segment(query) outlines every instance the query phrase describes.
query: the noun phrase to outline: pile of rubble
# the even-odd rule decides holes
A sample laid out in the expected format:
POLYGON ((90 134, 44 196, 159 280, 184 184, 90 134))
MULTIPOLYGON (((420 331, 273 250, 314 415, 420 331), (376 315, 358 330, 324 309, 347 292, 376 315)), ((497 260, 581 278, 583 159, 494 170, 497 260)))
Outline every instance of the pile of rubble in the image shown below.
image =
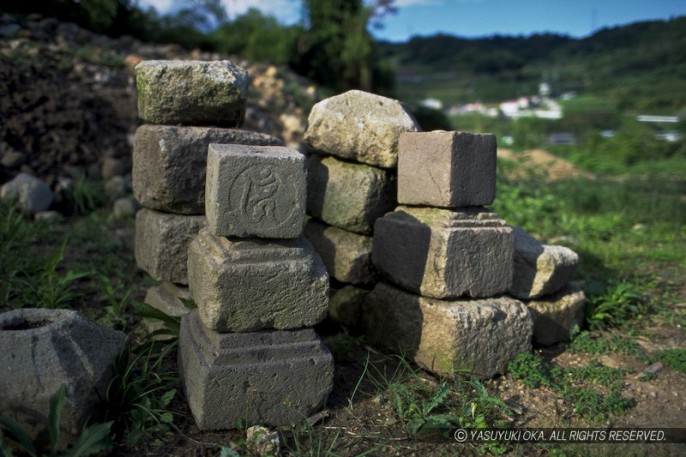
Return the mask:
MULTIPOLYGON (((140 123, 136 110, 135 65, 144 60, 226 60, 228 56, 197 51, 186 51, 176 45, 154 45, 143 43, 128 36, 113 38, 96 34, 69 23, 34 15, 23 18, 6 14, 0 14, 0 112, 0 186, 21 174, 34 177, 51 191, 52 196, 27 205, 24 210, 31 214, 48 208, 70 214, 68 195, 84 178, 104 184, 106 196, 111 201, 131 197, 133 133, 140 123)), ((318 91, 314 85, 284 68, 232 59, 247 70, 252 80, 248 89, 252 93, 245 108, 244 129, 266 133, 284 140, 289 146, 297 146, 301 139, 310 105, 317 101, 318 91)), ((23 200, 33 201, 33 191, 22 191, 23 200)))

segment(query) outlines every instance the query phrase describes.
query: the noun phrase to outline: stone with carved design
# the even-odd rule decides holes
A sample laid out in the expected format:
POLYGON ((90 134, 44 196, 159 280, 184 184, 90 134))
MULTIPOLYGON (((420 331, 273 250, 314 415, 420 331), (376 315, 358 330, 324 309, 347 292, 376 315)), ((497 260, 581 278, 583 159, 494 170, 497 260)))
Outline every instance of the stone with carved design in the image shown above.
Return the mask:
POLYGON ((304 156, 294 149, 277 146, 255 146, 232 144, 211 144, 208 149, 205 208, 208 226, 214 235, 221 236, 252 237, 284 239, 291 239, 299 237, 303 230, 306 201, 306 173, 304 156))

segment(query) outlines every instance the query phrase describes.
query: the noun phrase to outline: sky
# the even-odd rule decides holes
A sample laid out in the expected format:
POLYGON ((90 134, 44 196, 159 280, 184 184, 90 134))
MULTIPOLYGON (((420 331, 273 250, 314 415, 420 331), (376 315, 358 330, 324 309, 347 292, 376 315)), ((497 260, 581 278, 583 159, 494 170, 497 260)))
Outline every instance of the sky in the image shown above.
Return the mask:
MULTIPOLYGON (((567 35, 577 38, 585 37, 602 28, 610 27, 648 20, 663 20, 686 15, 686 0, 394 0, 398 10, 396 14, 386 16, 383 21, 384 29, 371 31, 376 38, 391 41, 405 41, 415 35, 428 36, 439 32, 468 38, 498 35, 528 35, 547 32, 567 35)), ((294 24, 300 19, 301 0, 222 0, 231 18, 243 13, 252 7, 276 17, 282 24, 294 24)), ((173 10, 183 4, 188 4, 192 0, 138 0, 142 6, 153 6, 162 14, 173 10)))

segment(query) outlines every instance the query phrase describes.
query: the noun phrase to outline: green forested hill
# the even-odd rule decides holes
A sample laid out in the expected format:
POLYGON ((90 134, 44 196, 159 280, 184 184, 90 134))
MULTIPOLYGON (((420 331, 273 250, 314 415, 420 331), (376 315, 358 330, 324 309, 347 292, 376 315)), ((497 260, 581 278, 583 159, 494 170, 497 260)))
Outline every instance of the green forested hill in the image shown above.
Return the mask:
POLYGON ((556 93, 571 91, 611 99, 621 110, 672 113, 686 109, 686 16, 666 21, 643 22, 615 28, 603 29, 582 40, 553 34, 533 35, 529 37, 506 37, 500 36, 478 39, 467 39, 446 35, 413 38, 405 43, 380 43, 382 55, 395 67, 397 74, 397 94, 399 98, 412 102, 428 96, 436 97, 449 104, 475 101, 492 102, 536 93, 538 84, 543 81, 549 82, 556 93))

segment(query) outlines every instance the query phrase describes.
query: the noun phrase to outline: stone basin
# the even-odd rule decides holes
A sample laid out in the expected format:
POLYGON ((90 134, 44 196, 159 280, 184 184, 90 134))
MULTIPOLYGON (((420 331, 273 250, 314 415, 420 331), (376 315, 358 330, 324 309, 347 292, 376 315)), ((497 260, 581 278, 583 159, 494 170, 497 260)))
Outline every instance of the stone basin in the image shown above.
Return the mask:
POLYGON ((106 328, 87 319, 76 311, 60 309, 27 309, 15 310, 0 314, 0 366, 2 370, 0 377, 0 415, 12 417, 35 439, 47 436, 47 421, 50 399, 62 385, 66 385, 66 399, 59 428, 65 438, 78 435, 84 423, 94 411, 97 400, 104 395, 111 377, 113 360, 123 348, 125 337, 123 333, 106 328))

